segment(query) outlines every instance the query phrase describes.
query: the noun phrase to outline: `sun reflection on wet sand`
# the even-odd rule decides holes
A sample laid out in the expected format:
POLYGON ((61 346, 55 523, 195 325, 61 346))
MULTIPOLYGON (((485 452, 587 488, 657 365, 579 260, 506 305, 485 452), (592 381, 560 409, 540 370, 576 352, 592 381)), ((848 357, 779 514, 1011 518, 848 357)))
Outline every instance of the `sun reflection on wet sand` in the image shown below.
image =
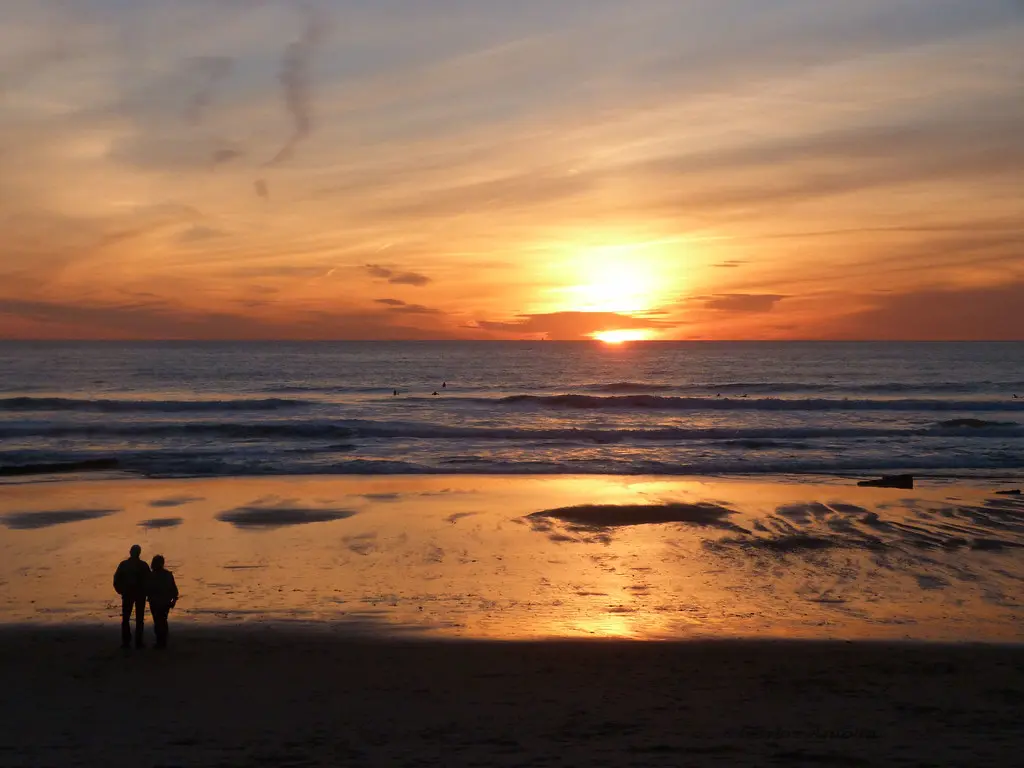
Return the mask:
POLYGON ((510 638, 585 637, 661 639, 720 636, 1024 639, 1018 590, 1023 578, 1024 512, 1020 500, 952 487, 905 491, 829 485, 627 477, 477 477, 426 476, 67 482, 5 486, 0 515, 0 622, 111 621, 117 614, 109 575, 132 543, 141 543, 145 557, 164 553, 184 594, 174 620, 202 623, 307 622, 344 631, 370 627, 379 632, 418 631, 445 636, 510 638), (173 517, 153 513, 173 506, 173 517))

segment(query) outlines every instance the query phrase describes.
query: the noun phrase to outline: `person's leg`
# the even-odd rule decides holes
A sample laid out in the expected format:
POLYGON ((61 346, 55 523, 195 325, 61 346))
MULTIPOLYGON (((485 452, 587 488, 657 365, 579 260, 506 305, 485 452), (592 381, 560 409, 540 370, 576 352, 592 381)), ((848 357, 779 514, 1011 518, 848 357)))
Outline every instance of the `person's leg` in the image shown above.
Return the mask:
POLYGON ((146 599, 144 595, 135 598, 136 628, 135 644, 136 648, 144 648, 144 619, 146 604, 146 599))
POLYGON ((132 638, 131 635, 130 620, 134 602, 132 598, 125 593, 122 597, 122 622, 121 626, 122 642, 122 647, 126 648, 130 647, 132 638))
POLYGON ((166 647, 168 636, 168 623, 169 605, 155 605, 151 604, 150 608, 154 623, 157 641, 157 647, 166 647))
POLYGON ((149 607, 154 629, 155 641, 156 639, 155 647, 160 648, 163 644, 162 608, 158 603, 149 602, 149 607))

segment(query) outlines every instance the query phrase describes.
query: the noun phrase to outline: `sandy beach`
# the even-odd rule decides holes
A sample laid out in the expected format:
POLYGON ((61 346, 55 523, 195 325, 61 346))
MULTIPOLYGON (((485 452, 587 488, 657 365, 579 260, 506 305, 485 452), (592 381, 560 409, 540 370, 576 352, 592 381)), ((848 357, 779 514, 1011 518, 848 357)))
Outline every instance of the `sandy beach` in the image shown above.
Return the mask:
POLYGON ((976 486, 935 484, 910 490, 859 488, 852 483, 624 477, 459 477, 226 479, 167 481, 113 479, 5 484, 0 513, 0 766, 667 765, 1016 765, 1023 745, 1024 653, 1019 586, 1024 577, 1021 499, 976 486), (109 583, 114 567, 136 541, 147 556, 165 554, 183 595, 171 617, 170 650, 120 651, 118 605, 109 583))
POLYGON ((121 652, 112 646, 110 632, 61 629, 0 630, 3 718, 0 722, 0 766, 86 766, 585 765, 631 766, 880 765, 909 766, 1018 765, 1024 736, 1018 715, 1024 698, 1024 650, 1018 646, 857 643, 722 641, 651 643, 623 641, 498 642, 359 640, 279 630, 190 629, 179 633, 172 652, 121 652))

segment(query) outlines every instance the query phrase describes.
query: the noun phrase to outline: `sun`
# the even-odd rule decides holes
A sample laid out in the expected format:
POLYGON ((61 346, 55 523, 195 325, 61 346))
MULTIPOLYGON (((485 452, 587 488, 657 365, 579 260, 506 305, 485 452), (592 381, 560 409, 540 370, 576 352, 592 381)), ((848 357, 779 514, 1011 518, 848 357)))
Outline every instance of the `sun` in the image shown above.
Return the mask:
POLYGON ((625 342, 646 340, 650 338, 650 332, 642 329, 623 329, 621 330, 599 331, 592 334, 592 338, 607 344, 621 344, 625 342))
POLYGON ((575 281, 561 290, 563 306, 574 311, 629 313, 647 311, 657 305, 664 286, 664 275, 656 258, 638 246, 606 246, 579 250, 570 265, 575 281))

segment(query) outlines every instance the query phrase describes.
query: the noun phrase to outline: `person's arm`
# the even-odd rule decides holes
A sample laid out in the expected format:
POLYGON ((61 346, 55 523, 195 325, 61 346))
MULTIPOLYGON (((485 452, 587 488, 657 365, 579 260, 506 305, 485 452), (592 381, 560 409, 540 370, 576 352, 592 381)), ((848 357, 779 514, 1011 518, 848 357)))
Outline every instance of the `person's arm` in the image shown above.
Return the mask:
POLYGON ((140 582, 139 587, 141 591, 143 598, 147 598, 150 594, 151 578, 152 571, 146 562, 142 562, 139 574, 139 578, 140 582))
POLYGON ((175 606, 179 595, 175 580, 173 574, 170 574, 170 598, 171 596, 170 604, 172 607, 175 606))
POLYGON ((115 571, 113 579, 113 587, 117 594, 122 594, 123 568, 120 564, 115 571))

